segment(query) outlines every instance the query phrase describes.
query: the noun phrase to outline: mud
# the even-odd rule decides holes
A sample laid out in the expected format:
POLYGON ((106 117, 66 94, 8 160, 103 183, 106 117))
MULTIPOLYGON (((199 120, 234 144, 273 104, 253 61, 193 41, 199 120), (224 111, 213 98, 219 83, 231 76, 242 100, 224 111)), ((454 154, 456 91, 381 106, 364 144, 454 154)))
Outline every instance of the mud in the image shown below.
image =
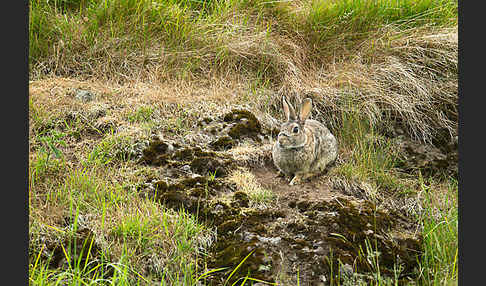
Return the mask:
POLYGON ((177 142, 160 138, 153 140, 143 152, 140 163, 159 167, 162 175, 159 179, 140 185, 138 189, 141 195, 148 196, 173 209, 183 208, 191 213, 196 214, 198 219, 217 229, 217 240, 210 249, 209 268, 230 267, 225 271, 220 271, 211 276, 208 285, 221 285, 231 272, 248 254, 252 253, 233 276, 232 281, 249 273, 251 277, 271 282, 278 282, 282 285, 297 285, 298 278, 300 285, 328 285, 331 279, 369 279, 376 266, 370 258, 374 253, 382 275, 393 275, 394 266, 398 264, 402 267, 400 279, 404 281, 415 276, 418 258, 421 252, 421 237, 415 234, 416 224, 396 210, 379 208, 364 196, 354 196, 334 188, 323 175, 297 186, 289 186, 287 178, 277 177, 277 171, 268 157, 264 164, 247 164, 261 186, 273 192, 278 198, 266 208, 250 208, 249 196, 226 179, 229 173, 241 164, 228 151, 246 140, 262 148, 268 148, 271 131, 264 128, 252 113, 242 110, 234 110, 219 118, 205 118, 198 123, 198 136, 194 136, 189 140, 177 142))

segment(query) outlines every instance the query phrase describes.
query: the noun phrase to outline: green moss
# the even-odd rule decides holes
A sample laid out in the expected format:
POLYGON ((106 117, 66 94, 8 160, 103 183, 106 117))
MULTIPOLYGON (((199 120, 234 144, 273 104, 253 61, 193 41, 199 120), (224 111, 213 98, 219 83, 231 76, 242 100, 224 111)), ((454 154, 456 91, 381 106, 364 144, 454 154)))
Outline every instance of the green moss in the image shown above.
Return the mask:
POLYGON ((226 122, 236 122, 229 130, 228 135, 234 139, 240 139, 246 137, 250 137, 258 142, 262 141, 258 137, 262 130, 261 124, 255 116, 255 115, 250 112, 246 110, 242 110, 234 109, 229 113, 224 116, 223 120, 226 122))
POLYGON ((142 161, 152 165, 165 165, 170 157, 169 156, 170 148, 169 144, 160 140, 154 140, 149 143, 149 146, 142 151, 142 161))
POLYGON ((234 274, 230 281, 230 285, 239 278, 245 276, 249 273, 250 277, 263 280, 269 282, 273 281, 273 277, 269 277, 260 269, 265 269, 270 267, 271 260, 266 259, 266 254, 264 249, 256 245, 255 241, 245 242, 238 240, 231 240, 220 246, 222 247, 216 254, 217 259, 214 261, 214 265, 225 266, 231 268, 227 272, 233 271, 252 250, 254 252, 242 263, 234 274))
POLYGON ((244 192, 240 191, 233 193, 233 196, 231 204, 232 207, 249 207, 249 199, 248 195, 244 192))
POLYGON ((223 150, 231 148, 235 145, 235 141, 233 140, 231 136, 229 136, 225 135, 225 136, 220 137, 210 143, 209 144, 210 147, 216 150, 223 150))

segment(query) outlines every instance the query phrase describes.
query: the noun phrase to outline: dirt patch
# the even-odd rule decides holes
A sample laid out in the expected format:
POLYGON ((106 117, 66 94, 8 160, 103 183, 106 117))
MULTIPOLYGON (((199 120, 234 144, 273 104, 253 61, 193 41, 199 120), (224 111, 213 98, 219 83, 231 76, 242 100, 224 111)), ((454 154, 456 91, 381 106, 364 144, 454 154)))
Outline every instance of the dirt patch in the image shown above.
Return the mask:
POLYGON ((285 285, 296 285, 298 278, 300 285, 327 285, 331 279, 338 279, 340 268, 345 269, 350 276, 365 280, 371 278, 369 274, 379 265, 382 275, 393 275, 394 266, 398 263, 402 270, 399 277, 405 279, 413 276, 421 246, 421 238, 415 234, 415 223, 391 209, 380 209, 369 200, 345 194, 342 190, 333 188, 324 174, 296 186, 288 186, 288 178, 277 177, 277 173, 269 158, 262 160, 263 164, 246 163, 261 186, 275 194, 276 199, 264 208, 249 208, 250 197, 227 179, 228 174, 243 164, 233 156, 231 150, 244 141, 251 140, 256 149, 269 149, 268 136, 254 115, 247 111, 237 110, 218 118, 201 120, 197 134, 194 138, 206 138, 196 145, 159 139, 153 140, 143 152, 141 162, 161 168, 162 178, 144 184, 139 187, 140 194, 153 197, 170 208, 176 209, 183 208, 217 229, 218 236, 210 251, 209 268, 228 267, 227 271, 216 272, 210 279, 210 285, 221 285, 231 272, 247 255, 251 254, 234 275, 234 279, 250 273, 251 277, 268 281, 277 281, 285 285), (369 260, 374 254, 375 260, 369 260))

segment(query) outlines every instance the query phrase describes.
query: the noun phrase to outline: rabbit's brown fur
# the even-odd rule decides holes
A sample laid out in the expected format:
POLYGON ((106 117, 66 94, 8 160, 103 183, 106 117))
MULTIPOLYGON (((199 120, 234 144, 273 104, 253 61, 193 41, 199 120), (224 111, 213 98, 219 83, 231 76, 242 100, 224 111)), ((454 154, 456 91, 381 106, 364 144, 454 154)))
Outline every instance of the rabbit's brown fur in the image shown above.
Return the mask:
POLYGON ((277 141, 274 145, 272 151, 273 162, 280 172, 288 176, 294 176, 289 184, 294 185, 307 178, 323 172, 327 166, 335 160, 337 156, 337 140, 323 124, 315 120, 306 119, 310 114, 312 106, 312 102, 310 98, 305 99, 302 105, 299 117, 295 116, 295 111, 291 104, 289 104, 283 96, 282 100, 284 113, 288 121, 283 123, 280 130, 277 141))

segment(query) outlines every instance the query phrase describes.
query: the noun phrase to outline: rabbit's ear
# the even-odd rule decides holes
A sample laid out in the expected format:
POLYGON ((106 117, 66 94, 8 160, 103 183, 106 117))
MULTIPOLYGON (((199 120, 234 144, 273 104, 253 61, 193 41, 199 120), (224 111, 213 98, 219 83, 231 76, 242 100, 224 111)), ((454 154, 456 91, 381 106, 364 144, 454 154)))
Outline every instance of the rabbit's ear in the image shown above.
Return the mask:
POLYGON ((285 96, 282 96, 282 102, 283 106, 284 114, 288 122, 290 120, 295 120, 296 118, 295 111, 292 105, 286 101, 286 100, 285 96))
POLYGON ((305 98, 307 99, 304 99, 301 107, 299 119, 302 121, 305 121, 308 117, 310 114, 312 107, 312 100, 309 98, 305 98))

